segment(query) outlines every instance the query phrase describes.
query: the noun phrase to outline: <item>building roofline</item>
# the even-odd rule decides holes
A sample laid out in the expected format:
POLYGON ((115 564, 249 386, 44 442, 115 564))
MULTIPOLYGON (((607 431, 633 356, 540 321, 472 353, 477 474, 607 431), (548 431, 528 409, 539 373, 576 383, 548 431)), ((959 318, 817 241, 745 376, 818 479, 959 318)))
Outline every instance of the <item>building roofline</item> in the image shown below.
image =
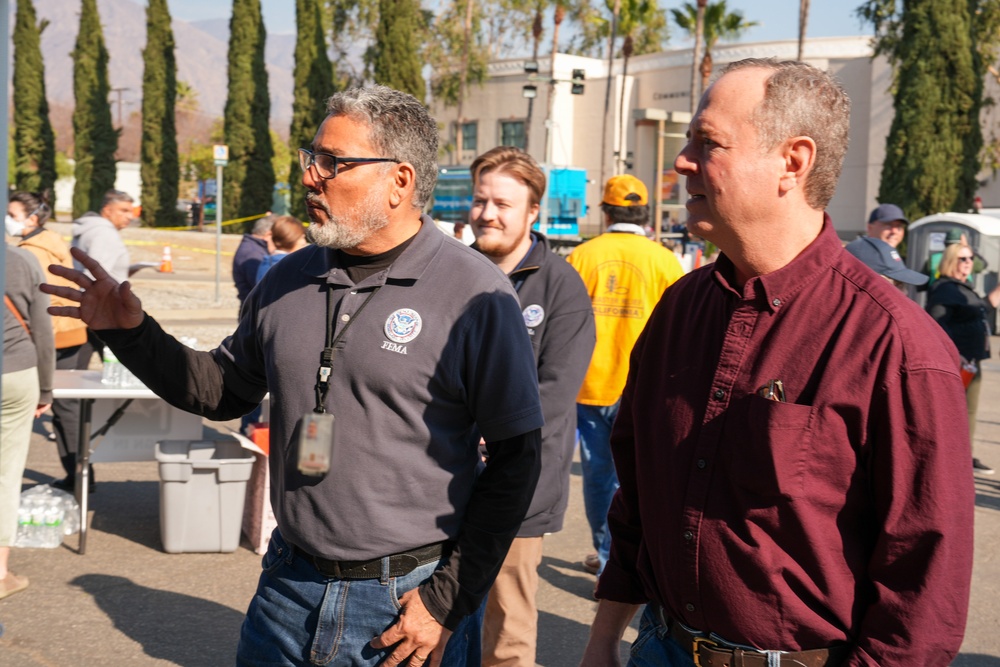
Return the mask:
MULTIPOLYGON (((716 64, 724 64, 748 58, 763 58, 774 57, 785 60, 796 58, 798 45, 797 40, 781 40, 768 42, 736 43, 716 45, 712 50, 713 60, 716 64)), ((826 60, 846 58, 872 57, 873 53, 871 38, 866 36, 810 38, 806 41, 805 60, 826 60)), ((636 56, 629 58, 629 73, 635 73, 680 67, 690 67, 693 48, 683 48, 636 56)), ((607 60, 597 58, 559 53, 556 58, 556 70, 584 69, 590 78, 607 76, 607 60)), ((489 77, 524 75, 524 64, 530 57, 492 61, 488 66, 489 77)), ((539 74, 550 74, 550 57, 538 58, 539 74)), ((620 71, 624 60, 619 58, 613 62, 613 71, 620 71)))

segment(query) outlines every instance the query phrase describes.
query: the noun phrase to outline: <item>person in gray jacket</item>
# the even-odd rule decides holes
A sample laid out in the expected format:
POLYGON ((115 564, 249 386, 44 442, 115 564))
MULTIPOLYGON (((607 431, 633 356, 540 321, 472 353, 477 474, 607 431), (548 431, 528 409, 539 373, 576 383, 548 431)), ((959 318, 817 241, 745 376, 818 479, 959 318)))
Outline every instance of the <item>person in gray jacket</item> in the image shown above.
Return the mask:
POLYGON ((533 158, 519 148, 497 147, 478 157, 470 166, 474 187, 470 223, 477 240, 473 247, 493 261, 510 279, 516 289, 537 365, 540 400, 545 421, 542 431, 540 478, 526 515, 489 594, 483 626, 483 665, 534 665, 537 635, 537 610, 535 602, 542 551, 543 534, 561 531, 568 503, 570 470, 575 443, 576 399, 597 341, 592 303, 581 277, 566 261, 551 251, 545 236, 530 229, 540 215, 540 203, 546 187, 545 175, 533 158))
MULTIPOLYGON (((98 261, 114 279, 120 282, 126 281, 139 267, 130 265, 130 256, 120 232, 132 222, 134 200, 128 193, 113 189, 106 192, 99 212, 88 211, 72 223, 72 247, 79 248, 98 261)), ((59 400, 60 426, 55 432, 60 442, 61 460, 67 476, 51 483, 53 487, 73 493, 75 487, 80 401, 71 399, 59 400)), ((80 348, 76 357, 74 370, 87 370, 95 352, 103 356, 104 343, 88 328, 86 341, 80 348)), ((96 490, 95 479, 91 468, 88 482, 90 493, 96 490)), ((89 274, 80 262, 74 259, 74 267, 89 274)))
MULTIPOLYGON (((80 248, 99 263, 116 281, 123 282, 137 269, 130 267, 129 254, 119 232, 127 227, 133 218, 133 199, 128 193, 112 189, 105 193, 99 213, 88 211, 79 218, 73 221, 72 234, 72 247, 80 248)), ((75 269, 88 273, 81 263, 75 262, 75 269)))
POLYGON ((27 578, 14 575, 8 568, 10 549, 16 540, 21 483, 28 453, 33 420, 46 411, 51 404, 55 359, 55 347, 51 319, 46 310, 49 305, 49 297, 38 290, 44 279, 40 265, 29 252, 8 245, 6 249, 3 365, 0 418, 0 600, 29 586, 27 578))

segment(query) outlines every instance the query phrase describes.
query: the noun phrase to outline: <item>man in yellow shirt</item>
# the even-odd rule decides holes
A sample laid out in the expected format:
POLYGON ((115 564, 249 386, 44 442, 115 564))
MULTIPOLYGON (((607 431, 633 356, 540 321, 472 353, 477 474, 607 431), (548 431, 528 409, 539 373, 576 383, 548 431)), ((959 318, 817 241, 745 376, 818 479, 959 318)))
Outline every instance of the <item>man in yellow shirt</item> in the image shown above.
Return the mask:
POLYGON ((576 248, 567 260, 583 278, 593 304, 597 333, 596 346, 577 401, 585 508, 596 554, 588 554, 583 563, 587 570, 599 575, 609 555, 610 537, 607 527, 607 513, 618 484, 610 449, 610 434, 626 379, 631 350, 664 290, 684 274, 677 257, 661 245, 646 238, 644 227, 650 220, 647 187, 632 174, 613 176, 606 182, 602 203, 606 232, 576 248))

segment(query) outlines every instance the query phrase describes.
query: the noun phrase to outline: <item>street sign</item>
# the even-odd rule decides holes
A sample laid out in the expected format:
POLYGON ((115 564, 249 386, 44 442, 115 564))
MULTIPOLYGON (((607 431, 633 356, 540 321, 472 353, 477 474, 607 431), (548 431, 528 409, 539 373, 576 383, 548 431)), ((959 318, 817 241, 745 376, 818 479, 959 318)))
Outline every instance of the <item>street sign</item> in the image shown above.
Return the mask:
POLYGON ((228 164, 229 150, 227 145, 213 145, 213 157, 215 166, 220 166, 224 167, 228 164))

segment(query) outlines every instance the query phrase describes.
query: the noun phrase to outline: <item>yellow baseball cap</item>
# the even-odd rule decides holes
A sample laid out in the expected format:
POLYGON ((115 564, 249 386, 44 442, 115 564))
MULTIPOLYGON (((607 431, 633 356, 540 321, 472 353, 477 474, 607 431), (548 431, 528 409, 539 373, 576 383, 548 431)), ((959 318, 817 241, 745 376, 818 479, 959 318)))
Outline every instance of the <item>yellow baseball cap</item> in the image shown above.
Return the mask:
POLYGON ((615 206, 628 207, 632 206, 645 205, 649 199, 647 189, 642 181, 629 174, 622 174, 610 178, 605 185, 602 203, 615 206))

